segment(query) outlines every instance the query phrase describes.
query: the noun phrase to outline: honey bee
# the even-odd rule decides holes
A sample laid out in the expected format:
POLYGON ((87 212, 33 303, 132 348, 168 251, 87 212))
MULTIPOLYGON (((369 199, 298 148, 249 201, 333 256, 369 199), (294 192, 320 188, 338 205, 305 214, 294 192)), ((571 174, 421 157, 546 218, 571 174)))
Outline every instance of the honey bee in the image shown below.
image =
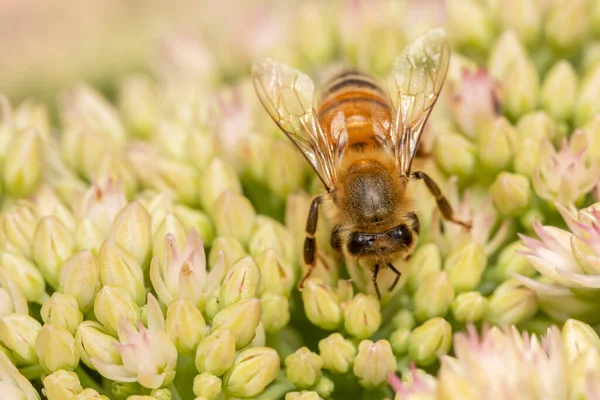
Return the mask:
POLYGON ((436 183, 426 173, 410 170, 425 124, 443 86, 449 64, 450 48, 443 30, 436 29, 417 39, 396 58, 392 69, 390 90, 388 95, 372 77, 349 69, 327 83, 317 104, 314 84, 309 76, 287 65, 268 59, 255 63, 252 72, 253 85, 263 106, 279 127, 303 154, 322 182, 326 192, 312 199, 307 220, 303 257, 308 270, 299 283, 300 289, 316 267, 317 249, 315 237, 320 207, 333 224, 330 241, 332 247, 358 260, 372 269, 372 280, 379 299, 381 295, 377 282, 378 273, 384 268, 390 269, 397 275, 389 290, 393 290, 402 274, 391 263, 400 258, 408 259, 413 251, 420 228, 419 220, 413 209, 413 181, 423 181, 436 200, 438 208, 445 219, 469 228, 469 224, 455 218, 451 207, 436 183))

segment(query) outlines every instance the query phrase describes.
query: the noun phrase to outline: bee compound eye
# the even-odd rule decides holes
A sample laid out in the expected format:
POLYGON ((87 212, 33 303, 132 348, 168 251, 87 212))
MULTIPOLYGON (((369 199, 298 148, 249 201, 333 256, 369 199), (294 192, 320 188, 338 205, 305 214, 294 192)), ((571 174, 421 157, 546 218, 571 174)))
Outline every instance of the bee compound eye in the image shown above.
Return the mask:
POLYGON ((400 242, 409 247, 413 240, 413 236, 410 230, 407 225, 402 224, 385 233, 386 235, 395 241, 400 242))

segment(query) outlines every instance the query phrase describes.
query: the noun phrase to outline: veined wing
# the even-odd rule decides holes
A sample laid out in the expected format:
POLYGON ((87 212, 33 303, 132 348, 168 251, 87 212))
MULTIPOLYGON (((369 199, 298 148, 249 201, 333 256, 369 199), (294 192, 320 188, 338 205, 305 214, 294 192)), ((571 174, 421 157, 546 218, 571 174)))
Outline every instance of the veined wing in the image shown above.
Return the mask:
POLYGON ((450 56, 450 48, 443 29, 433 29, 423 36, 418 38, 403 51, 394 62, 390 94, 394 109, 391 135, 399 169, 403 175, 408 175, 425 124, 443 86, 448 68, 450 56))
POLYGON ((269 114, 282 130, 300 150, 321 179, 327 190, 332 190, 336 180, 336 168, 343 149, 345 131, 341 131, 336 137, 329 137, 323 130, 318 119, 314 100, 315 92, 314 84, 309 76, 285 64, 274 61, 270 59, 265 59, 254 64, 252 72, 253 81, 258 97, 269 114))

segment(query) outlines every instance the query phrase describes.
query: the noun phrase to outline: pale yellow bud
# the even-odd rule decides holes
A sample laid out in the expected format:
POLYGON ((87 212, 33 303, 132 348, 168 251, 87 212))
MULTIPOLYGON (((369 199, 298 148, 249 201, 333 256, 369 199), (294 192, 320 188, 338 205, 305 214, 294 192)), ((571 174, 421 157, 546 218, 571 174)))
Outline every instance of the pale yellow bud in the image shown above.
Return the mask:
POLYGON ((36 190, 42 179, 44 160, 43 142, 38 132, 32 129, 28 129, 17 133, 8 146, 5 160, 4 160, 2 177, 3 179, 4 188, 9 195, 16 198, 25 197, 31 194, 36 190))

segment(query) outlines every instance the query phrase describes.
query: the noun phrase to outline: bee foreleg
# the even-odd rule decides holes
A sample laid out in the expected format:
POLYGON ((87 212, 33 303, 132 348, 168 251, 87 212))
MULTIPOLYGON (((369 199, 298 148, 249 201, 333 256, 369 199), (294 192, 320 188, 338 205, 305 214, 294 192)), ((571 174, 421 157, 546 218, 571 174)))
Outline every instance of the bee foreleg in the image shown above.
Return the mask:
POLYGON ((311 203, 306 225, 306 236, 303 251, 303 256, 304 262, 308 269, 306 273, 299 282, 298 287, 303 288, 304 283, 310 276, 316 266, 317 256, 317 248, 315 236, 318 220, 318 209, 322 199, 321 197, 315 197, 311 203))
POLYGON ((379 270, 379 264, 375 264, 374 269, 373 275, 372 277, 372 281, 378 297, 378 299, 381 299, 381 294, 378 285, 377 281, 379 270))
POLYGON ((401 272, 396 269, 393 264, 389 263, 388 262, 387 267, 390 268, 396 275, 396 277, 394 281, 387 291, 391 292, 395 288, 401 277, 401 272))
POLYGON ((451 222, 459 224, 469 229, 471 228, 471 224, 457 219, 455 217, 451 206, 447 199, 443 195, 440 189, 433 179, 426 174, 422 172, 414 172, 412 175, 413 178, 423 180, 425 184, 430 192, 435 198, 438 207, 444 218, 445 219, 451 222))

